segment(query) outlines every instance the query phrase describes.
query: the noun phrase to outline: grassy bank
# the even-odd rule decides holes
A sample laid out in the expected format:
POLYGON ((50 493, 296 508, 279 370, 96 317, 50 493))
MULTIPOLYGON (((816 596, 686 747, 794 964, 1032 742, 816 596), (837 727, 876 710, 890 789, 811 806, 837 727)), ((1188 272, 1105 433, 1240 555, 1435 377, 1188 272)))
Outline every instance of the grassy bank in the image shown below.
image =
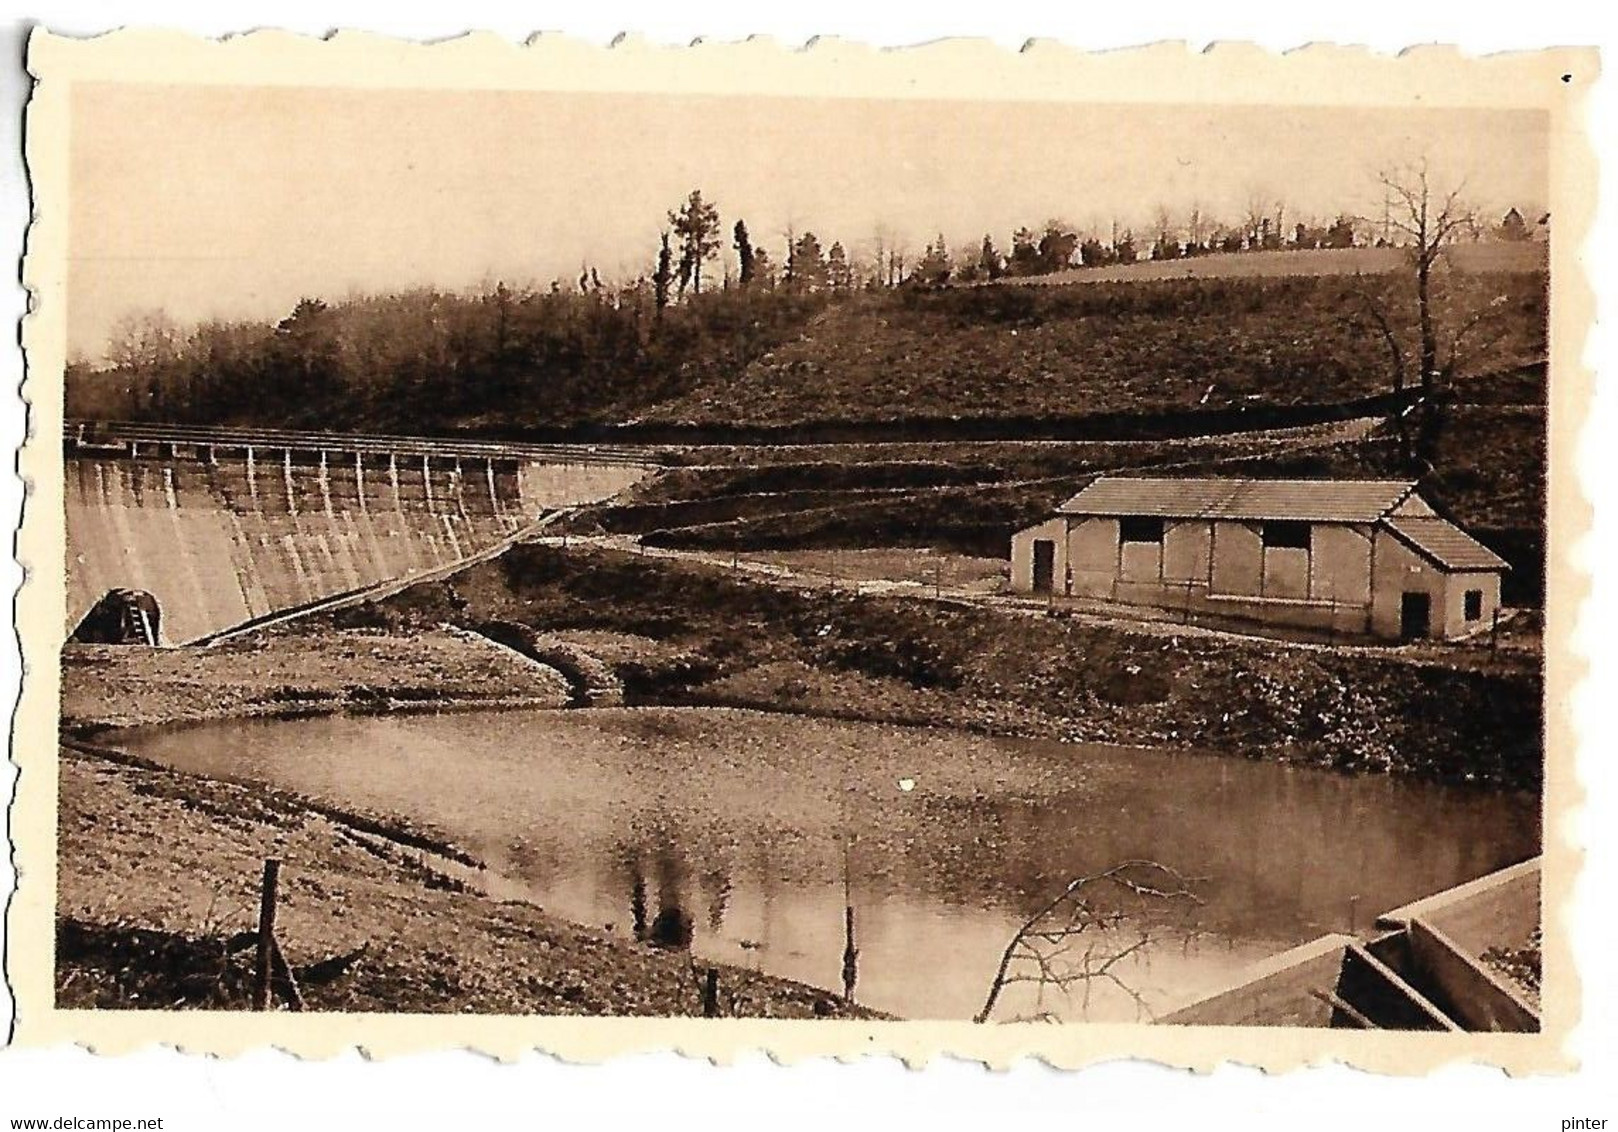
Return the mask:
POLYGON ((336 614, 337 622, 403 631, 440 621, 514 621, 548 631, 587 630, 618 642, 611 662, 631 702, 721 704, 1104 742, 1197 748, 1358 771, 1402 773, 1438 780, 1535 789, 1541 777, 1541 677, 1534 657, 1438 658, 1400 651, 1312 648, 1178 632, 1171 626, 1124 627, 913 599, 783 589, 700 566, 623 555, 523 546, 445 582, 415 587, 377 605, 336 614))
MULTIPOLYGON (((250 1002, 252 951, 242 936, 255 928, 261 860, 274 855, 283 861, 276 934, 309 1010, 443 1013, 681 1015, 702 1014, 701 985, 690 955, 637 943, 625 932, 569 924, 532 905, 486 895, 481 867, 463 854, 432 851, 443 839, 392 818, 336 812, 283 792, 225 783, 63 747, 59 764, 57 1003, 61 1008, 244 1009, 250 1002)), ((735 967, 719 965, 719 1007, 724 1015, 771 1017, 870 1016, 821 990, 735 967)))

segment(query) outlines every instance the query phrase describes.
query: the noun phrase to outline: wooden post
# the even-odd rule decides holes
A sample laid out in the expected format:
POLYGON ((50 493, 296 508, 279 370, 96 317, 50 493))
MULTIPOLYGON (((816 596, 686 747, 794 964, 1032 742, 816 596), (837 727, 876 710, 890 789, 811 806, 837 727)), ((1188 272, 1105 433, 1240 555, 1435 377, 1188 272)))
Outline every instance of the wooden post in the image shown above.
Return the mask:
POLYGON ((1498 632, 1500 620, 1500 610, 1497 604, 1493 611, 1490 635, 1490 640, 1489 647, 1491 652, 1496 651, 1497 647, 1498 632))
POLYGON ((710 966, 706 971, 703 993, 703 1017, 708 1018, 717 1017, 719 1013, 718 1004, 718 972, 716 968, 710 966))
POLYGON ((636 942, 643 942, 647 936, 648 924, 647 890, 644 877, 636 865, 631 894, 631 906, 633 934, 636 942))
POLYGON ((291 1010, 297 1012, 302 1011, 305 1005, 295 975, 276 941, 272 938, 272 960, 275 979, 279 981, 282 995, 291 1010))
POLYGON ((263 873, 256 959, 256 977, 254 995, 254 1010, 263 1011, 269 1009, 273 968, 273 954, 275 947, 273 936, 280 860, 273 858, 265 860, 263 873))
POLYGON ((857 962, 858 952, 855 944, 854 907, 850 904, 845 906, 845 949, 843 955, 842 977, 845 1002, 852 1003, 854 999, 854 991, 857 980, 857 962))

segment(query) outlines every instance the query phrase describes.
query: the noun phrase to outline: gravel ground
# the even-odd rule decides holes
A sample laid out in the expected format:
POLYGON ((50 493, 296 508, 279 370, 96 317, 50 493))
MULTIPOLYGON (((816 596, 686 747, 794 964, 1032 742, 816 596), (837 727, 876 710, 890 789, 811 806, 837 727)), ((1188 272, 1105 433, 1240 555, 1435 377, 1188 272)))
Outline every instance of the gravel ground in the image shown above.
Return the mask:
POLYGON ((1493 948, 1483 954, 1482 960, 1512 982, 1517 989, 1537 1008, 1540 1004, 1542 972, 1542 930, 1537 928, 1519 948, 1493 948))

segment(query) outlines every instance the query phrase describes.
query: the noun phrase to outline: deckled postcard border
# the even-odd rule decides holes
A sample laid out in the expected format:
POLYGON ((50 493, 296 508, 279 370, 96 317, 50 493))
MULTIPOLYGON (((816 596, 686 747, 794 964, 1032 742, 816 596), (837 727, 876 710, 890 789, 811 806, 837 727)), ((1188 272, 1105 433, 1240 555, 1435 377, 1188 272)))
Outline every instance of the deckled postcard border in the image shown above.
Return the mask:
POLYGON ((72 1042, 111 1054, 156 1044, 221 1055, 268 1045, 325 1058, 355 1046, 375 1056, 464 1047, 509 1060, 536 1048, 576 1062, 665 1048, 722 1061, 758 1049, 779 1060, 891 1053, 914 1065, 944 1053, 1001 1067, 1027 1055, 1067 1068, 1127 1055, 1205 1071, 1227 1061, 1280 1070, 1335 1060, 1378 1072, 1417 1074, 1451 1062, 1480 1061, 1516 1073, 1570 1070, 1567 1037, 1580 1017, 1580 998, 1567 922, 1582 853, 1572 842, 1571 814, 1582 802, 1570 700, 1586 664, 1573 650, 1573 629, 1588 586, 1570 554, 1591 521, 1572 463, 1594 386, 1581 358, 1595 300, 1578 260, 1595 213, 1595 159, 1583 120, 1583 104, 1600 66, 1594 49, 1562 49, 1474 58, 1450 48, 1416 48, 1394 57, 1362 49, 1312 46, 1282 55, 1249 45, 1217 45, 1200 54, 1179 43, 1099 53, 1038 41, 1016 54, 982 41, 955 40, 885 51, 824 39, 793 51, 766 39, 668 49, 626 37, 609 49, 549 35, 520 44, 482 33, 428 46, 350 31, 325 40, 266 31, 214 42, 179 33, 127 30, 79 41, 39 30, 29 41, 28 68, 37 81, 26 119, 26 154, 35 203, 23 276, 32 300, 24 326, 30 430, 20 458, 27 492, 17 552, 26 576, 16 609, 25 678, 12 741, 20 773, 12 818, 19 887, 9 909, 7 971, 16 1000, 18 1043, 36 1046, 72 1042), (1550 118, 1550 209, 1557 221, 1551 248, 1549 555, 1547 580, 1544 871, 1545 941, 1542 1033, 1456 1035, 1277 1028, 1085 1024, 718 1020, 57 1010, 53 1001, 57 716, 65 584, 61 436, 65 355, 66 211, 71 92, 76 82, 692 93, 727 95, 1112 103, 1502 107, 1545 110, 1550 118))

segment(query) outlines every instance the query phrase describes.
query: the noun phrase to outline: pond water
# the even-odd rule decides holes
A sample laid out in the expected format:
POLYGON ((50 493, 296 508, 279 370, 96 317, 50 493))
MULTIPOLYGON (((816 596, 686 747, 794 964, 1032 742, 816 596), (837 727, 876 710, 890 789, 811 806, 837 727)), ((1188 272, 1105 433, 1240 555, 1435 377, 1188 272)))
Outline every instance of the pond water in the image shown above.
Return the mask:
POLYGON ((1101 911, 1123 913, 1123 923, 1083 934, 1062 962, 1089 954, 1090 966, 1151 936, 1110 972, 1061 989, 1023 981, 1008 986, 993 1015, 1003 1019, 1046 1013, 1069 1019, 1134 1021, 1197 999, 1270 954, 1332 931, 1366 931, 1376 914, 1538 853, 1539 800, 1376 777, 1351 777, 1224 756, 979 737, 954 731, 852 723, 724 709, 654 709, 501 712, 244 721, 126 732, 128 749, 182 770, 292 789, 336 804, 403 815, 437 828, 488 863, 498 883, 569 919, 629 936, 667 911, 690 924, 696 954, 841 991, 847 906, 853 906, 858 953, 856 999, 905 1017, 969 1018, 982 1006, 1003 950, 1021 924, 1072 880, 1135 858, 1160 863, 1194 879, 1198 902, 1112 898, 1095 889, 1101 911))

